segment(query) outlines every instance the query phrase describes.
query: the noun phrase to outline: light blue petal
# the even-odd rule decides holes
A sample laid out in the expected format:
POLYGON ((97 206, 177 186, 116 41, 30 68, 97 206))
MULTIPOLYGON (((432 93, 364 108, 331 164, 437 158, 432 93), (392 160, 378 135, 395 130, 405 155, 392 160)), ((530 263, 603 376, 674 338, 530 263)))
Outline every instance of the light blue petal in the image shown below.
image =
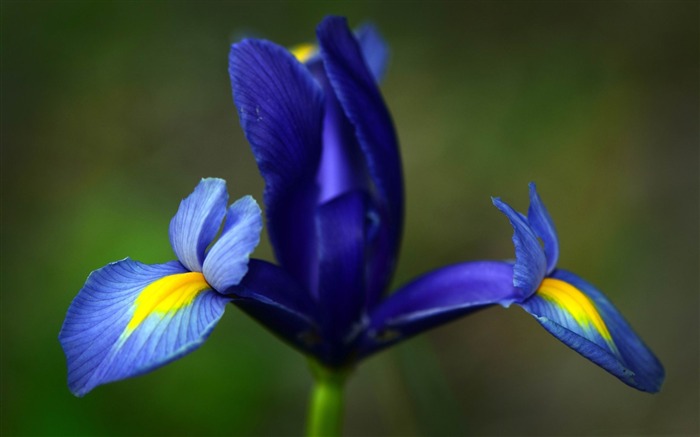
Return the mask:
POLYGON ((126 259, 108 265, 92 273, 70 306, 59 337, 67 359, 69 389, 77 396, 82 396, 97 386, 148 372, 194 350, 202 344, 224 312, 225 304, 231 300, 209 289, 200 273, 191 273, 177 261, 156 265, 148 265, 126 259), (190 286, 190 288, 160 286, 167 283, 190 286))
POLYGON ((546 261, 544 252, 536 236, 525 217, 513 209, 499 198, 492 198, 493 204, 502 212, 507 216, 514 230, 512 239, 515 247, 516 257, 516 262, 514 268, 513 285, 521 291, 523 299, 529 297, 537 288, 544 277, 546 272, 546 261))
POLYGON ((214 289, 224 294, 227 289, 239 283, 248 270, 248 261, 250 255, 259 243, 262 226, 261 210, 255 200, 250 196, 245 196, 237 201, 228 209, 224 228, 220 237, 208 252, 204 262, 203 271, 205 278, 214 289))
POLYGON ((520 305, 540 322, 545 329, 568 346, 614 375, 626 384, 643 391, 658 392, 664 379, 664 368, 652 352, 632 329, 619 312, 603 294, 590 284, 572 273, 562 270, 555 270, 552 278, 570 286, 586 298, 579 298, 577 304, 565 304, 561 298, 552 298, 550 293, 545 293, 541 290, 520 305), (583 308, 589 303, 593 306, 593 311, 583 308), (579 313, 578 318, 573 313, 579 313))
POLYGON ((191 271, 201 272, 205 256, 205 251, 216 235, 224 218, 228 197, 225 180, 214 178, 207 178, 201 180, 192 194, 183 199, 176 214, 171 221, 169 231, 171 245, 180 262, 191 271))
POLYGON ((546 274, 549 275, 556 267, 559 255, 559 245, 557 233, 552 219, 540 198, 536 190, 535 182, 529 183, 530 203, 528 211, 528 220, 536 235, 541 238, 544 243, 544 250, 547 263, 547 269, 546 274))
POLYGON ((385 74, 389 56, 389 49, 387 44, 376 27, 370 23, 364 23, 355 31, 355 35, 359 43, 364 58, 376 82, 381 82, 385 74))

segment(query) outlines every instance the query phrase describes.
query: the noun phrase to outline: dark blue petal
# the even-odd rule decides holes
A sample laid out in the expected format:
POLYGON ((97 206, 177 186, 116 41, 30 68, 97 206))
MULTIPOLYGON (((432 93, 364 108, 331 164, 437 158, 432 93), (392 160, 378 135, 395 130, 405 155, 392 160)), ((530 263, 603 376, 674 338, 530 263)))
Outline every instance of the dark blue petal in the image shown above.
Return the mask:
POLYGON ((517 289, 521 290, 521 298, 524 299, 530 296, 537 288, 545 275, 546 269, 546 261, 544 252, 536 236, 525 217, 513 209, 499 198, 492 198, 493 204, 502 212, 507 216, 514 230, 512 239, 515 247, 516 257, 516 262, 514 268, 513 283, 517 289))
POLYGON ((405 285, 377 306, 370 316, 368 325, 360 345, 360 355, 364 356, 432 328, 489 305, 498 304, 506 307, 519 298, 519 292, 513 288, 513 267, 511 263, 495 261, 479 261, 458 264, 442 268, 424 275, 405 285))
POLYGON ((98 385, 142 374, 161 366, 194 350, 202 344, 222 315, 226 304, 231 299, 212 291, 201 273, 189 271, 177 261, 158 265, 147 265, 127 259, 106 266, 92 273, 70 306, 59 337, 67 359, 69 387, 76 396, 82 396, 98 385))
POLYGON ((388 267, 377 273, 382 279, 385 286, 389 278, 398 249, 403 223, 403 181, 398 145, 392 121, 372 74, 366 64, 359 44, 349 29, 345 19, 337 17, 328 17, 322 21, 317 30, 321 53, 327 76, 346 115, 355 129, 356 135, 365 157, 368 170, 378 194, 378 215, 382 218, 380 225, 389 233, 388 267))
MULTIPOLYGON (((354 35, 358 42, 364 59, 376 82, 380 84, 386 71, 389 55, 389 50, 388 46, 376 27, 371 23, 365 23, 355 30, 354 35)), ((305 64, 319 81, 321 78, 322 62, 317 45, 306 43, 291 48, 290 50, 294 57, 300 62, 305 64)))
POLYGON ((537 236, 541 238, 544 243, 544 250, 547 263, 547 269, 546 274, 549 275, 556 267, 559 255, 559 245, 557 233, 552 219, 540 198, 536 190, 535 182, 529 183, 530 199, 530 203, 528 211, 528 221, 537 236))
POLYGON ((370 23, 365 23, 354 32, 361 48, 365 61, 377 83, 381 82, 385 73, 389 56, 389 48, 376 27, 370 23))
POLYGON ((248 272, 239 285, 232 290, 236 295, 234 303, 278 336, 303 352, 313 354, 320 348, 320 335, 315 306, 306 290, 284 270, 266 261, 251 259, 248 268, 248 272))
POLYGON ((664 378, 664 370, 660 362, 636 334, 618 311, 603 294, 590 284, 572 273, 562 270, 556 270, 551 278, 546 279, 537 293, 520 305, 540 322, 544 328, 568 346, 614 375, 627 384, 642 391, 657 392, 660 388, 664 378))
POLYGON ((259 242, 262 229, 261 211, 255 200, 250 196, 245 196, 233 204, 227 211, 226 220, 221 236, 207 254, 203 267, 203 272, 207 282, 219 292, 224 293, 228 288, 238 284, 247 272, 249 257, 259 242))
POLYGON ((229 66, 235 102, 246 137, 250 143, 261 173, 265 181, 264 200, 268 222, 268 230, 278 261, 305 285, 314 274, 308 270, 313 265, 314 247, 313 212, 316 206, 316 196, 315 177, 321 152, 323 109, 323 101, 321 89, 307 69, 292 56, 287 49, 266 41, 254 40, 246 40, 232 46, 229 66))
POLYGON ((366 161, 355 134, 355 128, 348 120, 322 68, 319 68, 315 75, 324 88, 325 94, 325 112, 323 130, 323 148, 317 176, 317 181, 319 188, 319 204, 326 202, 349 191, 364 190, 369 190, 371 183, 366 161))
POLYGON ((223 179, 207 178, 201 180, 191 195, 181 201, 178 211, 171 221, 169 231, 171 245, 180 262, 191 271, 201 272, 205 256, 205 251, 216 235, 224 218, 228 196, 226 189, 226 183, 223 179))
POLYGON ((358 321, 365 299, 365 288, 364 251, 366 196, 360 192, 352 192, 337 198, 319 207, 317 218, 320 266, 319 271, 318 300, 324 339, 337 348, 327 352, 332 360, 343 360, 341 356, 349 339, 352 323, 358 321))

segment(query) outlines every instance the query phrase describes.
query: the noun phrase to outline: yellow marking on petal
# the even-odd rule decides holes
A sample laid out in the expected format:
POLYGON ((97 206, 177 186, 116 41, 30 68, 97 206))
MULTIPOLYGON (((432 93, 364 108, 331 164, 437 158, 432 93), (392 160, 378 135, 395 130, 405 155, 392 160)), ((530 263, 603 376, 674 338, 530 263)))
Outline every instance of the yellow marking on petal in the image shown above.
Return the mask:
POLYGON ((608 329, 606 325, 592 300, 577 288, 570 284, 564 281, 552 278, 545 278, 542 282, 537 292, 539 296, 567 311, 584 330, 595 330, 606 342, 614 353, 619 354, 608 329))
POLYGON ((291 48, 290 51, 295 57, 299 62, 304 63, 310 59, 310 58, 316 54, 317 48, 315 44, 308 43, 304 43, 298 45, 291 48))
POLYGON ((152 283, 145 287, 134 303, 136 309, 125 331, 127 336, 137 328, 146 318, 152 314, 164 315, 170 312, 175 312, 189 305, 199 293, 211 288, 205 279, 202 273, 194 272, 189 272, 166 276, 152 283))

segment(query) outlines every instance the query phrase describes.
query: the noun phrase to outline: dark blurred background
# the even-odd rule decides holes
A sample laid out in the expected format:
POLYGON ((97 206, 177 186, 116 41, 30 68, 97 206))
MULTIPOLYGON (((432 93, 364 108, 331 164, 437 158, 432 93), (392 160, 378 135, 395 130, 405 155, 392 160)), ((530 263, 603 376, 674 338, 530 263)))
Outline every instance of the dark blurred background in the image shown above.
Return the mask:
MULTIPOLYGON (((699 261, 698 2, 353 2, 2 2, 2 339, 1 434, 87 436, 165 435, 296 435, 303 430, 310 379, 305 360, 232 306, 201 350, 146 376, 101 387, 79 400, 66 389, 64 356, 56 338, 67 308, 90 271, 127 256, 152 264, 173 259, 167 236, 168 224, 180 201, 203 176, 227 178, 232 199, 249 193, 261 200, 262 184, 233 107, 227 70, 228 45, 246 34, 264 37, 289 46, 314 39, 314 27, 325 14, 345 14, 355 26, 368 19, 376 23, 392 47, 392 61, 382 89, 401 138, 407 193, 407 225, 395 285, 437 266, 469 259, 512 258, 511 230, 488 196, 499 195, 523 211, 527 206, 527 183, 534 179, 558 226, 562 248, 560 263, 601 287, 665 364, 668 379, 659 395, 634 391, 555 340, 521 309, 493 308, 445 326, 368 360, 358 368, 347 389, 346 435, 561 435, 698 435, 699 426, 699 261)), ((255 256, 272 259, 266 239, 255 256)))

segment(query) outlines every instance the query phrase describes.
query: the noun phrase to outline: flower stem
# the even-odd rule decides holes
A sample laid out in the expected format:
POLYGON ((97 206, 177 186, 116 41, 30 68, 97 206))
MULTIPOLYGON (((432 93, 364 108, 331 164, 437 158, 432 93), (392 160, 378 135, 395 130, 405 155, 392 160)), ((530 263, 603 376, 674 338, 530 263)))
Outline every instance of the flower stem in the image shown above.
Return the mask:
POLYGON ((348 375, 347 369, 334 369, 328 368, 310 359, 310 365, 314 380, 314 385, 309 405, 307 425, 307 437, 332 437, 341 435, 343 414, 343 395, 344 383, 348 375))

